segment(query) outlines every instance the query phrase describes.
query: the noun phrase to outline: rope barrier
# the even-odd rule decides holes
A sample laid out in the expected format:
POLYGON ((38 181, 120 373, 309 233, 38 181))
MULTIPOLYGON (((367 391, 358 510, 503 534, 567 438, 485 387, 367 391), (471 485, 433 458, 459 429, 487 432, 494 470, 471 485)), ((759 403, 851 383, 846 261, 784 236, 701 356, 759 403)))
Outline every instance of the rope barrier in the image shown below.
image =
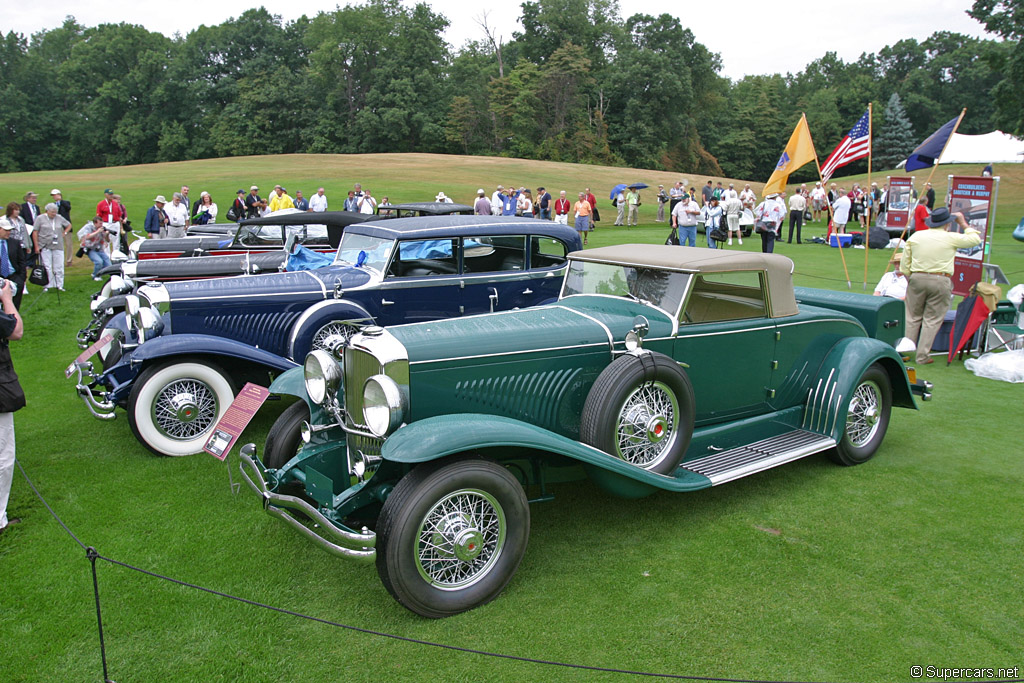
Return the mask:
MULTIPOLYGON (((493 652, 423 640, 345 624, 244 598, 219 591, 143 569, 102 555, 91 546, 85 546, 64 523, 32 483, 21 464, 16 460, 19 468, 35 494, 54 518, 64 529, 72 539, 84 549, 91 564, 103 671, 104 683, 114 683, 108 676, 96 566, 96 560, 102 560, 108 563, 164 581, 256 607, 334 627, 364 634, 412 644, 487 657, 534 664, 582 670, 655 678, 723 683, 821 683, 804 681, 788 681, 700 676, 651 672, 569 663, 493 652)), ((1024 679, 1004 679, 996 681, 978 681, 966 683, 1024 683, 1024 679)))

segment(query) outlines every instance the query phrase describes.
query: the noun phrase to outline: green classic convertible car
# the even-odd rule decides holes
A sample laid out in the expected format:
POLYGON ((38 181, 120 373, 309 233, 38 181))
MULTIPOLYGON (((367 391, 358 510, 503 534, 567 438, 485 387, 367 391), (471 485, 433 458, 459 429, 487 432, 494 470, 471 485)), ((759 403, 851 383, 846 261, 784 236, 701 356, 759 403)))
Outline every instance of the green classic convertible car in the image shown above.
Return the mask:
POLYGON ((262 461, 252 443, 242 447, 241 468, 251 486, 263 499, 265 509, 335 555, 375 562, 384 587, 404 606, 426 617, 441 617, 472 609, 496 597, 511 579, 525 553, 530 527, 529 502, 551 499, 550 484, 588 477, 612 494, 638 498, 657 491, 698 491, 823 451, 842 466, 864 463, 881 447, 893 406, 915 408, 914 392, 929 396, 911 381, 895 347, 903 332, 903 304, 894 299, 792 287, 793 262, 783 256, 668 246, 624 245, 572 253, 558 302, 537 308, 364 330, 347 341, 340 338, 306 356, 304 366, 278 376, 270 391, 302 397, 273 425, 262 461))

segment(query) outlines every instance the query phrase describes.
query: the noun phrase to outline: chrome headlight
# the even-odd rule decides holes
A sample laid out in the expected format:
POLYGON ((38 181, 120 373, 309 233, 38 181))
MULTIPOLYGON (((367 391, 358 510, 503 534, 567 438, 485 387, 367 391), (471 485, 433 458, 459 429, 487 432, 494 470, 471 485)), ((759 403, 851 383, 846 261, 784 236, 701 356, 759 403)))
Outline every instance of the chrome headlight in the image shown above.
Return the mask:
POLYGON ((164 321, 157 311, 148 307, 144 307, 139 310, 137 321, 140 332, 140 342, 159 336, 163 332, 164 326, 164 321))
POLYGON ((112 275, 109 282, 111 295, 118 295, 127 294, 134 289, 134 282, 129 278, 118 275, 112 275))
POLYGON ((304 364, 304 371, 305 387, 308 395, 313 402, 322 406, 326 400, 336 395, 341 382, 342 373, 339 365, 330 354, 323 350, 318 349, 309 353, 306 357, 304 364))
POLYGON ((385 375, 380 374, 370 377, 366 382, 363 389, 363 417, 367 426, 375 436, 383 438, 390 434, 401 425, 404 418, 405 406, 404 396, 396 381, 385 375))

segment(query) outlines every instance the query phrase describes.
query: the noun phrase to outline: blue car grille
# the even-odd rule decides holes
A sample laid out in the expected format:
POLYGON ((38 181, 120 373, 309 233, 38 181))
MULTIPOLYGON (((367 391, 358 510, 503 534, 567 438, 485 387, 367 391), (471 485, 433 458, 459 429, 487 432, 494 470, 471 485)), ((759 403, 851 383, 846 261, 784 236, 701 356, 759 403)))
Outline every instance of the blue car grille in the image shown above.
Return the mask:
POLYGON ((206 316, 203 321, 209 333, 234 339, 280 355, 286 355, 287 338, 293 324, 301 314, 301 311, 280 311, 268 313, 240 313, 229 315, 206 316))

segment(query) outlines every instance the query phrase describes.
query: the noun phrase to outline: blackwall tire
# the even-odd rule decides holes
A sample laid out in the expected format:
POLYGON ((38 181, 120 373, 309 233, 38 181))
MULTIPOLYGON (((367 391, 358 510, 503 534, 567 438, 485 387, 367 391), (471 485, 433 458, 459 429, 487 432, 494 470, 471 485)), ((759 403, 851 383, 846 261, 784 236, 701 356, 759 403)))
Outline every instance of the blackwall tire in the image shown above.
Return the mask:
POLYGON ((662 474, 671 474, 683 459, 693 433, 695 410, 692 386, 684 370, 669 357, 658 353, 647 353, 639 355, 626 354, 616 359, 598 376, 585 401, 581 419, 580 435, 583 442, 643 469, 662 474))
POLYGON ((891 381, 885 370, 877 363, 868 368, 858 382, 850 400, 843 432, 840 442, 831 454, 832 459, 839 464, 849 466, 861 464, 871 459, 875 454, 883 441, 891 416, 892 398, 891 381))
POLYGON ((262 462, 269 469, 279 469, 295 456, 302 445, 301 432, 302 424, 310 419, 310 411, 308 405, 301 399, 284 410, 272 426, 266 439, 262 462))
POLYGON ((495 598, 511 580, 523 557, 529 536, 530 518, 528 503, 522 486, 508 470, 494 462, 478 458, 465 458, 438 465, 421 465, 401 479, 385 502, 377 523, 377 569, 384 586, 401 605, 424 617, 441 618, 476 608, 495 598))

